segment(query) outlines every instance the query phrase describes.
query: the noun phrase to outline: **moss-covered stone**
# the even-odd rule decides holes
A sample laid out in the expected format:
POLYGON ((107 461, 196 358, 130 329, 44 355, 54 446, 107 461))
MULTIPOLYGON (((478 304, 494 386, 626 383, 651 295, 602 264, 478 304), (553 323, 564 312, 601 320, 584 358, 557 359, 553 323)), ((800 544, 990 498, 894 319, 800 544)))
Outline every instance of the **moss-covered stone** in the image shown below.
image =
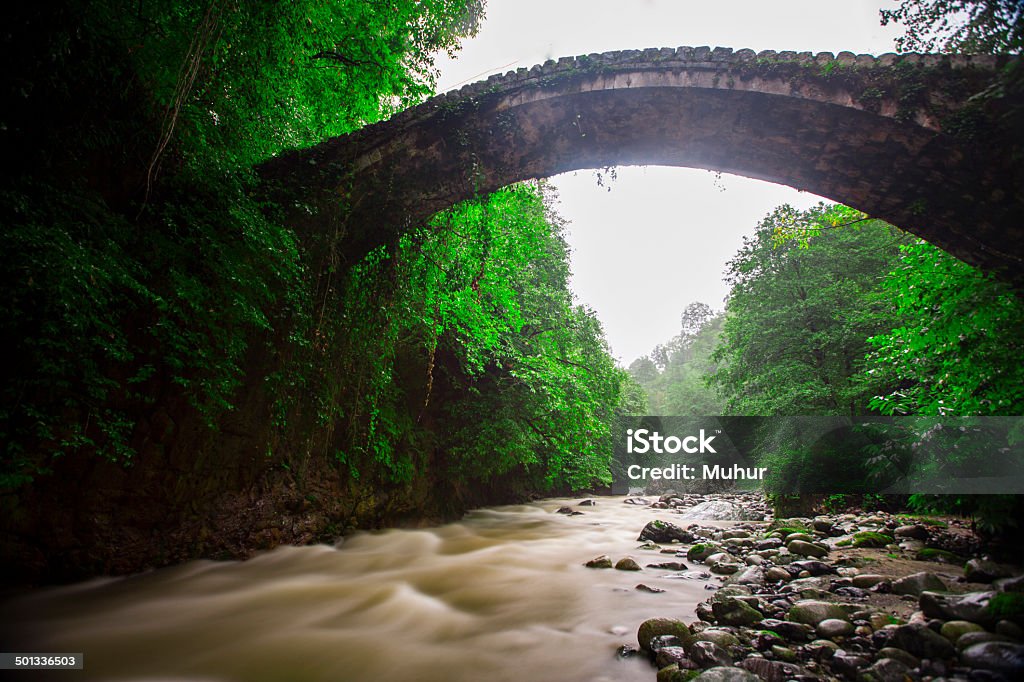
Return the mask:
POLYGON ((854 534, 853 541, 853 547, 858 548, 880 548, 893 543, 894 539, 892 536, 872 531, 861 531, 854 534))

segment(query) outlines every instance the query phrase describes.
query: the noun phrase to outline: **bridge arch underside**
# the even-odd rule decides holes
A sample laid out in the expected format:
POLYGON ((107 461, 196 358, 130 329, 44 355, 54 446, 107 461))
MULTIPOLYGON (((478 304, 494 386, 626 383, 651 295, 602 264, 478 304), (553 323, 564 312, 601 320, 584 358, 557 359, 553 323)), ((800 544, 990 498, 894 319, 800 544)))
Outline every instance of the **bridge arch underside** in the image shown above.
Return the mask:
POLYGON ((345 222, 376 226, 354 244, 354 256, 390 239, 398 231, 456 203, 522 180, 548 177, 567 171, 619 165, 666 165, 720 171, 791 186, 846 204, 914 233, 970 263, 1019 282, 1023 271, 1020 254, 1024 241, 1020 189, 1015 189, 1015 173, 994 159, 992 146, 969 144, 936 130, 939 125, 920 112, 896 119, 897 102, 877 102, 869 112, 844 91, 790 94, 792 83, 747 83, 748 88, 641 85, 618 73, 612 83, 589 80, 551 88, 530 88, 480 97, 451 106, 442 105, 367 149, 367 138, 360 139, 358 155, 343 145, 317 147, 311 164, 335 178, 328 191, 334 202, 340 191, 351 210, 345 222), (338 184, 337 167, 349 168, 348 180, 338 184))

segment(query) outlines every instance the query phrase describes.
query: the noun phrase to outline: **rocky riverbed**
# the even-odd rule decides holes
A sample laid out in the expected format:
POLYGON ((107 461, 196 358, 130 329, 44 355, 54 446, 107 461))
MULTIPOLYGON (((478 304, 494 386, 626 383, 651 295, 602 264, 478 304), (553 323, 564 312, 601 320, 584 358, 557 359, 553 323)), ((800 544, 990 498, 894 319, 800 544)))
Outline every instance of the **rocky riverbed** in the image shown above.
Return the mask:
MULTIPOLYGON (((653 519, 639 530, 637 549, 629 556, 596 556, 583 562, 590 568, 637 572, 636 590, 661 593, 663 589, 645 584, 643 575, 672 575, 706 581, 709 598, 688 613, 674 608, 667 593, 664 616, 637 623, 637 641, 623 643, 619 657, 647 657, 657 671, 656 682, 715 681, 851 680, 857 682, 901 682, 908 680, 1014 681, 1024 679, 1024 572, 1017 566, 993 561, 983 555, 985 547, 963 522, 953 519, 918 518, 881 512, 830 514, 807 518, 771 519, 767 503, 758 495, 687 496, 669 493, 658 498, 628 497, 623 503, 650 507, 653 519)), ((564 507, 558 512, 572 514, 580 510, 564 507)))

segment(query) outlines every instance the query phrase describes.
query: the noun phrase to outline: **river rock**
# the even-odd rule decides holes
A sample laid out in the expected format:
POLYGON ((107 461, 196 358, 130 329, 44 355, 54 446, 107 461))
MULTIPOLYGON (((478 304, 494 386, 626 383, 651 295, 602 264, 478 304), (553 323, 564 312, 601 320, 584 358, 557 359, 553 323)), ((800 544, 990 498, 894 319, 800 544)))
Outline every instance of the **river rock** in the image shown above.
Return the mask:
POLYGON ((965 579, 971 582, 990 583, 998 579, 1012 577, 1013 571, 1010 567, 991 561, 978 558, 974 558, 966 562, 964 569, 965 579))
POLYGON ((816 632, 819 637, 827 639, 834 639, 838 637, 847 637, 853 635, 855 631, 855 626, 851 623, 845 620, 830 618, 822 621, 817 625, 816 632))
POLYGON ((772 566, 764 571, 764 578, 769 581, 774 582, 785 581, 789 581, 792 577, 789 572, 783 568, 776 566, 772 566))
POLYGON ((663 593, 666 591, 664 589, 640 583, 635 586, 635 590, 651 593, 663 593))
POLYGON ((651 568, 675 571, 683 571, 688 570, 688 566, 680 562, 660 562, 654 563, 647 564, 647 568, 651 568))
POLYGON ((787 548, 791 553, 803 556, 807 556, 820 558, 828 555, 828 549, 820 545, 810 542, 797 539, 788 542, 787 548))
POLYGON ((929 535, 929 531, 924 525, 918 524, 911 525, 898 526, 893 532, 896 537, 910 538, 923 541, 928 539, 929 535))
POLYGON ((901 661, 891 658, 881 658, 871 665, 865 671, 869 680, 880 682, 903 682, 914 678, 911 668, 901 661))
POLYGON ((922 623, 915 622, 896 627, 889 638, 888 645, 904 650, 920 658, 939 659, 951 658, 956 652, 949 640, 922 623))
POLYGON ((655 520, 648 523, 644 528, 639 536, 638 540, 648 540, 657 543, 668 543, 675 541, 682 543, 689 543, 694 541, 694 535, 674 524, 660 520, 655 520))
POLYGON ((960 660, 963 665, 973 668, 979 668, 999 673, 1010 679, 1021 679, 1024 675, 1024 644, 992 641, 974 645, 963 650, 960 655, 960 660))
POLYGON ((702 502, 681 512, 684 518, 700 520, 747 520, 760 519, 760 515, 753 513, 741 506, 722 500, 713 500, 702 502))
POLYGON ((632 505, 641 506, 646 506, 652 504, 649 500, 639 497, 630 497, 623 500, 623 503, 632 505))
POLYGON ((946 585, 935 574, 927 572, 918 572, 892 581, 892 590, 894 594, 918 596, 924 591, 942 591, 946 590, 946 585))
POLYGON ((815 560, 801 560, 790 562, 789 567, 800 572, 806 571, 812 576, 828 575, 837 573, 837 569, 829 564, 815 560))
POLYGON ((739 646, 740 642, 734 635, 727 630, 718 628, 708 628, 692 636, 694 641, 710 641, 727 650, 731 647, 735 646, 739 646))
POLYGON ((741 668, 721 666, 708 669, 696 677, 692 678, 692 682, 761 682, 761 679, 756 675, 741 668))
POLYGON ((985 626, 994 625, 995 619, 989 611, 988 606, 990 599, 994 596, 995 592, 977 592, 961 594, 949 594, 926 591, 921 593, 919 600, 920 607, 926 616, 943 620, 965 620, 985 626))
POLYGON ((878 651, 878 658, 888 658, 897 660, 903 663, 909 668, 917 668, 920 664, 920 659, 906 651, 895 647, 884 647, 878 651))
POLYGON ((1013 642, 1014 640, 1007 636, 991 632, 983 631, 981 632, 972 632, 963 634, 959 639, 955 645, 956 649, 960 651, 975 645, 987 642, 1013 642))
POLYGON ((658 650, 654 657, 655 664, 660 668, 674 664, 678 666, 680 670, 699 670, 700 666, 693 662, 689 655, 683 647, 679 646, 668 646, 658 650))
POLYGON ((757 656, 753 656, 742 661, 736 665, 756 675, 765 682, 782 682, 807 675, 806 671, 794 664, 781 661, 773 661, 757 656))
POLYGON ((737 584, 744 585, 760 585, 764 583, 765 576, 763 571, 758 566, 754 565, 746 568, 730 576, 726 582, 729 585, 737 584))
POLYGON ((889 579, 885 576, 874 574, 861 574, 854 576, 851 580, 853 586, 864 589, 871 588, 889 579))
POLYGON ((812 638, 813 630, 811 626, 804 624, 790 621, 774 619, 765 619, 759 623, 758 627, 763 630, 772 632, 790 642, 806 642, 812 638))
POLYGON ((806 533, 802 532, 795 532, 787 535, 784 539, 784 543, 788 544, 789 543, 797 540, 805 542, 814 542, 814 537, 806 533))
POLYGON ((848 609, 840 605, 830 602, 811 600, 802 600, 793 605, 789 610, 788 619, 793 622, 800 623, 815 627, 823 621, 829 619, 849 620, 848 609))
POLYGON ((704 561, 710 556, 721 552, 721 548, 714 544, 708 543, 699 543, 694 545, 687 550, 686 557, 692 561, 704 561))
POLYGON ((761 621, 764 615, 737 597, 726 597, 712 603, 712 610, 719 624, 740 626, 749 625, 761 621))
POLYGON ((662 635, 672 635, 678 638, 684 647, 690 644, 692 636, 686 624, 680 620, 668 618, 653 618, 645 621, 638 627, 638 643, 642 649, 649 651, 651 641, 654 637, 662 635))
POLYGON ((864 656, 851 653, 841 649, 834 654, 830 660, 830 664, 834 670, 844 677, 851 679, 856 679, 859 672, 863 670, 871 664, 871 660, 864 656))
POLYGON ((598 568, 602 569, 607 568, 612 568, 613 565, 609 555, 601 555, 586 562, 584 565, 589 568, 598 568))
POLYGON ((629 571, 638 571, 643 570, 632 557, 623 557, 617 562, 615 564, 614 568, 618 570, 629 571))
POLYGON ((702 668, 710 668, 718 666, 730 666, 733 662, 731 657, 725 649, 710 641, 696 641, 691 644, 688 650, 690 657, 695 663, 702 668))
POLYGON ((783 546, 784 543, 782 539, 777 537, 770 537, 759 541, 755 542, 755 549, 764 551, 765 550, 770 550, 777 549, 783 546))
POLYGON ((962 620, 949 621, 943 624, 940 629, 940 634, 948 639, 951 643, 956 644, 957 640, 963 635, 972 632, 984 632, 985 630, 981 626, 971 622, 962 620))
POLYGON ((592 499, 586 499, 579 502, 577 506, 596 506, 597 503, 592 499))

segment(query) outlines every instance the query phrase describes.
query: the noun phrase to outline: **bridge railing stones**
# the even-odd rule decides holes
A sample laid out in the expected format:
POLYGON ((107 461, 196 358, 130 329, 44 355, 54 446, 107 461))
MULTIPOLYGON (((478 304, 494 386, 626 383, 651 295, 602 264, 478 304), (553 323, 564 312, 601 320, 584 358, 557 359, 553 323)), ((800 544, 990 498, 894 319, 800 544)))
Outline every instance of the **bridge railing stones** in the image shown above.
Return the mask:
MULTIPOLYGON (((891 53, 875 56, 844 51, 837 54, 767 50, 755 53, 752 49, 741 49, 681 46, 676 48, 653 48, 595 53, 551 60, 535 66, 493 75, 488 78, 436 96, 403 111, 386 120, 372 124, 345 136, 345 147, 369 150, 376 146, 376 138, 392 138, 395 132, 412 126, 428 117, 455 110, 460 106, 482 97, 510 93, 519 88, 528 88, 548 84, 558 77, 614 72, 690 69, 728 71, 737 70, 737 75, 749 75, 743 68, 788 65, 824 69, 835 67, 863 70, 884 70, 903 65, 916 66, 930 69, 969 70, 994 74, 1013 57, 1002 55, 895 54, 891 53)), ((272 176, 275 163, 272 159, 263 168, 272 176)), ((321 161, 314 155, 308 160, 314 165, 321 161)), ((287 152, 280 158, 285 158, 296 152, 287 152)))

